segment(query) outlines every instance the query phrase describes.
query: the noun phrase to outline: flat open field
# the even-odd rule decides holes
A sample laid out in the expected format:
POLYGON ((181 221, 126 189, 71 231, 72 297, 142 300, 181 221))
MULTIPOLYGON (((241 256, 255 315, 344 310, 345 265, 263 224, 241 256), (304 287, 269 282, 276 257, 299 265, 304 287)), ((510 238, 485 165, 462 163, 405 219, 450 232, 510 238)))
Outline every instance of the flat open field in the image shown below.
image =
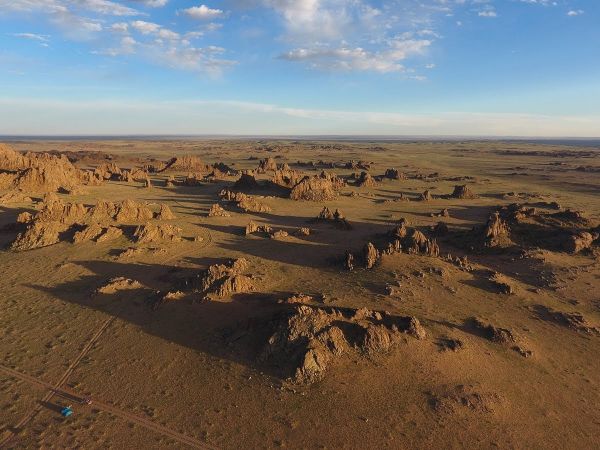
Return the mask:
POLYGON ((0 173, 0 447, 13 448, 466 448, 599 448, 600 415, 600 148, 511 142, 338 142, 221 140, 35 141, 7 143, 0 173), (63 152, 61 163, 33 154, 19 159, 11 152, 63 152), (59 411, 70 404, 75 414, 65 418, 59 411))

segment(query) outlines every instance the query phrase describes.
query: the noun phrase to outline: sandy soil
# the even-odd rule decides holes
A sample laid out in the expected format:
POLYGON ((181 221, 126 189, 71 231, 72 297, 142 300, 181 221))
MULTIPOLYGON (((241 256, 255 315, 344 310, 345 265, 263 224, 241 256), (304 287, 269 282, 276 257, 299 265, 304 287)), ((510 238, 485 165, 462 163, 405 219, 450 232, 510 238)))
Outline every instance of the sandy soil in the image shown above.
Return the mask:
MULTIPOLYGON (((256 169, 259 159, 270 157, 312 175, 323 169, 297 165, 298 161, 346 163, 352 159, 373 162, 368 173, 378 177, 392 166, 408 176, 402 180, 383 179, 372 187, 344 186, 336 199, 323 202, 294 201, 269 188, 251 192, 272 209, 267 213, 246 213, 223 203, 231 217, 206 217, 222 188, 232 187, 239 175, 191 186, 164 187, 168 175, 183 179, 187 172, 151 173, 152 189, 138 182, 108 181, 73 194, 58 194, 63 201, 93 205, 99 199, 167 204, 177 217, 167 223, 181 227, 182 241, 139 245, 127 233, 112 242, 66 242, 18 253, 7 248, 18 232, 8 226, 0 234, 0 355, 0 440, 6 448, 307 448, 597 448, 600 434, 600 273, 598 241, 590 249, 576 254, 525 242, 512 249, 480 249, 451 238, 439 237, 440 254, 466 255, 474 270, 464 270, 444 258, 401 253, 384 256, 373 269, 344 270, 338 259, 389 231, 402 218, 426 233, 443 218, 430 216, 447 207, 451 216, 443 219, 457 236, 485 223, 492 212, 515 201, 551 214, 543 205, 558 202, 562 207, 582 211, 594 227, 600 222, 600 149, 507 142, 386 143, 380 142, 112 141, 16 142, 10 145, 18 151, 93 151, 109 153, 119 167, 130 168, 184 154, 196 155, 208 163, 222 162, 237 170, 256 169), (386 351, 373 354, 351 352, 334 359, 318 382, 298 383, 258 357, 269 337, 266 327, 283 300, 296 293, 312 295, 314 308, 361 308, 417 318, 427 333, 425 340, 407 336, 386 351), (151 305, 152 292, 178 291, 178 282, 230 258, 246 258, 255 290, 206 301, 195 295, 151 305), (468 326, 473 316, 511 331, 526 356, 468 326), (341 209, 353 228, 345 231, 328 223, 312 221, 325 206, 341 209), (99 296, 95 290, 117 276, 139 281, 144 287, 99 296), (291 232, 285 239, 272 239, 259 235, 243 236, 249 220, 291 232), (547 311, 582 314, 590 328, 586 330, 559 321, 547 311), (465 182, 479 196, 474 199, 441 198, 465 182), (515 293, 504 294, 490 281, 489 271, 503 275, 515 293), (161 248, 122 259, 116 256, 128 247, 161 248), (72 403, 75 414, 63 419, 59 408, 72 403), (431 190, 434 200, 415 201, 424 190, 431 190), (309 236, 291 235, 301 226, 312 229, 309 236), (77 403, 83 396, 92 398, 91 406, 77 403), (449 341, 460 341, 460 349, 448 349, 449 341), (402 194, 412 201, 391 201, 402 194), (521 192, 520 198, 503 194, 521 192)), ((14 223, 19 212, 34 211, 41 195, 30 194, 33 201, 0 206, 0 228, 14 223)), ((79 168, 92 168, 104 161, 99 155, 74 162, 79 168)), ((338 167, 327 170, 346 178, 358 170, 338 167)), ((261 183, 273 176, 269 171, 256 177, 261 183)))

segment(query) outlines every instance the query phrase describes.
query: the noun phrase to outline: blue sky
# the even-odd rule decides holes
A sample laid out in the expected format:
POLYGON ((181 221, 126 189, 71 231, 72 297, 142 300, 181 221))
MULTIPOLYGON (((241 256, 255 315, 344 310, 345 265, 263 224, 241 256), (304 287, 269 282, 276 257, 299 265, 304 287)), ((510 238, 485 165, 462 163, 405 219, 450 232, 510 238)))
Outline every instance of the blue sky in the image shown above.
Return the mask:
POLYGON ((205 0, 0 0, 0 134, 361 134, 542 136, 600 136, 600 0, 205 0))

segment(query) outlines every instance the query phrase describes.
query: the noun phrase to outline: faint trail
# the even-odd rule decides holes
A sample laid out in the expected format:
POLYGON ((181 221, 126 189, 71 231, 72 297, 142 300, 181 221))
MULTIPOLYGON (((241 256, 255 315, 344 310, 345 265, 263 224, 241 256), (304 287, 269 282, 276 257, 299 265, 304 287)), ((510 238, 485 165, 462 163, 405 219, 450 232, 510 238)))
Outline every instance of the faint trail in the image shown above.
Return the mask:
MULTIPOLYGON (((216 450, 217 448, 204 443, 196 439, 156 423, 146 418, 121 410, 114 406, 94 399, 93 405, 86 405, 82 403, 85 398, 68 388, 57 388, 51 384, 39 379, 4 366, 0 365, 0 371, 8 375, 22 380, 51 390, 47 395, 58 395, 81 403, 80 408, 84 407, 92 409, 97 409, 109 413, 173 439, 192 448, 207 450, 216 450)), ((11 439, 9 438, 2 442, 0 446, 4 445, 11 439)))
POLYGON ((30 413, 22 418, 13 428, 14 431, 0 441, 0 448, 9 443, 11 439, 15 436, 17 431, 21 429, 25 426, 41 411, 43 402, 49 402, 53 397, 55 392, 63 385, 79 363, 83 359, 107 328, 115 320, 114 316, 107 319, 89 340, 78 355, 68 367, 56 384, 52 385, 50 391, 43 396, 42 403, 38 404, 30 413))

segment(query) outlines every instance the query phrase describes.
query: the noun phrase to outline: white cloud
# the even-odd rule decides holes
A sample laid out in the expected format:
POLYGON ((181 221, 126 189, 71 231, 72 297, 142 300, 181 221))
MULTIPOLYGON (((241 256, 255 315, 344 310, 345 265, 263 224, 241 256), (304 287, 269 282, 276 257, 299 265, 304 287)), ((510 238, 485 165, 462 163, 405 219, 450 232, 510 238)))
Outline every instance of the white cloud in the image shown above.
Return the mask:
POLYGON ((127 55, 135 53, 136 45, 138 44, 136 40, 130 36, 125 36, 120 39, 120 44, 118 47, 92 52, 93 53, 99 54, 116 57, 116 56, 127 55))
POLYGON ((317 47, 309 49, 303 48, 294 49, 280 56, 281 59, 299 62, 306 62, 313 68, 325 70, 358 71, 370 71, 383 73, 404 71, 404 67, 400 62, 411 56, 421 54, 431 45, 431 40, 404 39, 398 38, 388 42, 384 50, 378 51, 371 51, 358 47, 354 48, 342 47, 338 48, 322 47, 317 47))
POLYGON ((135 21, 131 22, 131 27, 143 34, 155 33, 159 31, 161 27, 157 23, 148 22, 140 20, 135 21))
POLYGON ((173 68, 180 70, 186 70, 200 73, 204 73, 214 77, 220 76, 224 69, 228 68, 236 64, 235 61, 224 59, 221 55, 225 53, 225 49, 215 46, 209 46, 201 48, 187 47, 168 46, 164 48, 157 48, 151 49, 160 55, 161 63, 173 68))
POLYGON ((166 6, 169 1, 170 0, 129 0, 135 2, 140 3, 146 6, 153 8, 163 7, 166 6))
POLYGON ((43 42, 48 42, 50 36, 33 33, 14 33, 13 36, 15 37, 32 40, 43 42))
POLYGON ((567 12, 567 15, 571 17, 578 16, 584 14, 584 11, 580 9, 578 10, 571 10, 567 12))
POLYGON ((137 10, 127 7, 119 3, 108 0, 75 0, 75 5, 96 13, 105 15, 122 16, 134 16, 140 14, 137 10))
POLYGON ((203 4, 199 6, 192 7, 182 10, 183 13, 188 16, 195 19, 204 20, 214 19, 223 16, 224 10, 211 8, 203 4))
POLYGON ((157 34, 159 38, 164 39, 171 40, 175 40, 180 39, 180 35, 177 33, 168 29, 161 28, 158 32, 157 34))
POLYGON ((480 11, 478 12, 478 16, 488 18, 496 18, 497 16, 497 14, 495 10, 486 10, 484 11, 480 11))

